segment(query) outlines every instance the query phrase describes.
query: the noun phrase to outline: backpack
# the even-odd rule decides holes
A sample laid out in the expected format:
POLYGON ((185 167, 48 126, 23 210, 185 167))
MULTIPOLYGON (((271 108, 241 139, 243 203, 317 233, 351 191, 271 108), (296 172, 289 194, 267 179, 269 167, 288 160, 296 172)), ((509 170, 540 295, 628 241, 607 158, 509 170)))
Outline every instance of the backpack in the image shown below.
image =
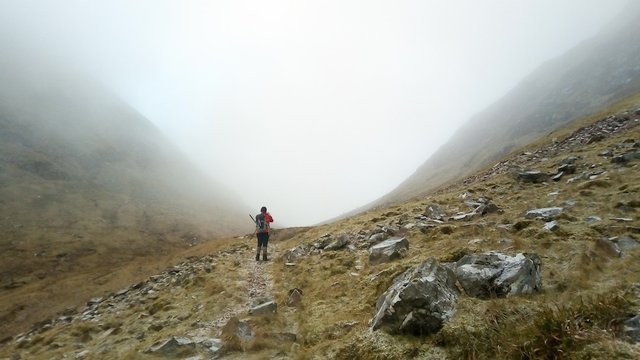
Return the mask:
POLYGON ((269 230, 269 226, 264 214, 260 213, 261 214, 256 215, 255 219, 256 223, 256 232, 259 233, 268 232, 269 230))

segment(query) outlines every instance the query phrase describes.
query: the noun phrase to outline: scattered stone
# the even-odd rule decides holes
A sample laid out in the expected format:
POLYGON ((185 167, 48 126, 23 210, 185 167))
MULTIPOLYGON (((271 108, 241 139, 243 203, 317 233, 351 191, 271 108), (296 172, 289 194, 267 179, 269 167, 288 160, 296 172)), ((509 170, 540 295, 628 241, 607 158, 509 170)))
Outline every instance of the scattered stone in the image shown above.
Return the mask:
POLYGON ((559 226, 558 222, 554 220, 546 223, 545 222, 544 229, 552 232, 559 230, 559 226))
POLYGON ((624 252, 624 251, 634 249, 640 247, 640 243, 637 240, 630 236, 626 235, 623 236, 610 239, 615 242, 618 246, 620 250, 624 252))
POLYGON ((613 163, 626 163, 630 162, 634 160, 640 159, 640 151, 632 151, 621 155, 616 156, 611 159, 612 164, 613 163))
POLYGON ((572 164, 574 164, 578 159, 578 157, 574 156, 570 156, 560 161, 559 165, 572 164))
POLYGON ((566 174, 575 174, 577 169, 577 168, 575 165, 571 164, 563 164, 558 167, 558 172, 560 172, 566 174))
POLYGON ((631 222, 634 220, 631 218, 624 218, 618 217, 616 218, 610 218, 610 220, 612 220, 620 222, 631 222))
MULTIPOLYGON (((238 346, 243 349, 247 347, 250 342, 254 340, 255 336, 255 333, 249 324, 245 321, 240 320, 234 316, 224 325, 221 332, 225 343, 235 345, 231 347, 235 347, 238 346)), ((217 344, 214 344, 214 347, 218 347, 217 344)))
POLYGON ((636 315, 623 322, 623 327, 622 331, 626 340, 632 343, 640 343, 640 315, 636 315))
POLYGON ((268 301, 268 302, 261 304, 250 309, 249 312, 250 315, 261 315, 272 314, 277 312, 277 303, 273 301, 268 301))
POLYGON ((409 247, 409 243, 405 236, 400 238, 391 238, 371 247, 369 250, 369 263, 372 265, 389 262, 399 258, 404 257, 409 247))
POLYGON ((452 271, 441 265, 434 258, 429 258, 416 267, 409 269, 395 279, 391 287, 382 294, 377 301, 375 313, 369 324, 373 330, 380 329, 390 333, 409 333, 419 335, 424 335, 439 331, 442 327, 444 322, 448 320, 453 316, 459 292, 455 284, 456 280, 452 271))
POLYGON ((303 292, 302 290, 297 288, 293 288, 288 291, 288 297, 286 303, 287 306, 292 307, 296 307, 302 302, 303 296, 303 292))
POLYGON ((337 239, 325 247, 324 250, 330 251, 333 250, 339 250, 345 248, 349 242, 349 236, 345 234, 342 235, 337 238, 339 239, 337 239))
POLYGON ((541 183, 546 181, 550 177, 546 174, 539 170, 523 170, 521 171, 517 171, 515 175, 516 179, 526 182, 535 183, 541 183))
POLYGON ((614 242, 609 239, 605 238, 601 238, 596 241, 596 247, 602 250, 608 255, 612 257, 621 257, 622 253, 618 245, 614 242))
POLYGON ((76 354, 75 359, 83 359, 87 357, 90 353, 90 351, 88 350, 84 350, 76 354))
POLYGON ((564 209, 560 207, 551 207, 549 208, 543 208, 530 210, 525 214, 525 218, 530 219, 536 218, 540 218, 546 220, 551 220, 562 213, 564 209))
POLYGON ((599 222, 603 220, 599 217, 594 215, 590 216, 587 216, 585 219, 586 222, 589 223, 599 222))
POLYGON ((443 220, 444 216, 444 215, 439 205, 435 204, 431 204, 426 207, 426 210, 424 214, 426 217, 437 220, 443 220))
POLYGON ((368 242, 371 245, 375 245, 387 239, 388 237, 388 235, 387 234, 383 232, 378 232, 380 233, 376 233, 370 236, 368 242))
POLYGON ((295 262, 293 261, 299 257, 304 256, 307 252, 306 248, 302 245, 301 245, 294 248, 287 250, 283 256, 285 262, 290 263, 295 262))
POLYGON ((556 181, 556 182, 560 180, 564 174, 564 172, 560 171, 562 172, 559 172, 553 176, 551 178, 552 181, 556 181))
POLYGON ((489 298, 493 296, 503 297, 520 294, 528 294, 539 291, 541 287, 541 260, 537 254, 518 254, 512 257, 496 252, 466 255, 456 262, 455 275, 466 292, 470 296, 481 298, 489 298))
POLYGON ((180 357, 191 356, 195 354, 196 348, 196 343, 189 338, 177 337, 171 337, 170 339, 163 341, 158 342, 153 345, 144 351, 146 353, 151 353, 168 357, 180 357))

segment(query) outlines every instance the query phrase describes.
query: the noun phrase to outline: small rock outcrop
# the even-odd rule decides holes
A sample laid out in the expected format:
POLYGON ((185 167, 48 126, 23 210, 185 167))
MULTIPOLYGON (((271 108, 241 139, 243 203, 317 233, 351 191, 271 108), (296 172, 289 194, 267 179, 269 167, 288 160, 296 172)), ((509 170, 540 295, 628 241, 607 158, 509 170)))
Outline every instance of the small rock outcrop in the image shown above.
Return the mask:
POLYGON ((145 351, 145 353, 149 353, 159 355, 166 357, 179 357, 190 356, 196 354, 196 343, 192 340, 188 338, 176 337, 171 337, 170 339, 156 343, 154 344, 145 351))
POLYGON ((288 291, 288 297, 286 303, 287 306, 292 307, 296 307, 301 303, 303 298, 303 294, 302 290, 297 288, 293 288, 288 291))
POLYGON ((373 265, 389 262, 399 258, 404 257, 409 247, 409 243, 406 237, 397 238, 395 237, 384 241, 376 245, 372 246, 369 250, 369 263, 373 265))
POLYGON ((548 180, 549 175, 538 170, 521 170, 515 172, 514 177, 519 180, 524 182, 537 183, 541 183, 548 180))
POLYGON ((513 257, 495 252, 466 255, 455 263, 455 274, 467 295, 485 299, 494 296, 503 297, 511 295, 532 293, 538 291, 541 287, 541 260, 537 254, 518 254, 513 257))
POLYGON ((390 333, 407 333, 422 335, 437 332, 442 328, 444 322, 450 319, 454 314, 459 292, 453 272, 432 258, 428 258, 416 267, 409 269, 395 279, 390 288, 381 295, 377 301, 375 314, 370 323, 372 330, 381 329, 390 333))
POLYGON ((526 212, 525 218, 530 219, 538 218, 543 219, 549 221, 553 219, 562 213, 564 209, 560 207, 551 207, 549 208, 545 208, 533 209, 526 212))

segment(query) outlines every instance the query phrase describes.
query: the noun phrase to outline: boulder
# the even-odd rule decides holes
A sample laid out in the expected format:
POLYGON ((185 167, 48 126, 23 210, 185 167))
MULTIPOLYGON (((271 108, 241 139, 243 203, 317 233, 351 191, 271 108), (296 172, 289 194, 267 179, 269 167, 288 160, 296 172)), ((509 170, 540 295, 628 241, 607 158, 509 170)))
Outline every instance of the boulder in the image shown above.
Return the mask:
POLYGON ((373 265, 392 261, 396 259, 404 257, 409 247, 409 243, 406 237, 396 237, 384 241, 376 245, 372 246, 369 250, 369 263, 373 265))
POLYGON ((541 260, 537 254, 518 254, 512 257, 496 252, 485 253, 466 255, 456 262, 455 274, 467 295, 485 299, 494 296, 503 297, 512 295, 533 293, 541 289, 541 260))
POLYGON ((551 220, 561 214, 565 210, 560 207, 551 207, 549 208, 545 208, 533 209, 526 212, 525 217, 526 219, 540 218, 546 220, 551 220))
POLYGON ((417 266, 409 269, 395 279, 392 285, 378 298, 374 316, 369 323, 373 330, 380 329, 390 333, 409 333, 419 335, 434 333, 441 329, 445 321, 449 320, 454 314, 459 292, 455 284, 456 280, 453 272, 440 264, 433 258, 429 258, 417 266))

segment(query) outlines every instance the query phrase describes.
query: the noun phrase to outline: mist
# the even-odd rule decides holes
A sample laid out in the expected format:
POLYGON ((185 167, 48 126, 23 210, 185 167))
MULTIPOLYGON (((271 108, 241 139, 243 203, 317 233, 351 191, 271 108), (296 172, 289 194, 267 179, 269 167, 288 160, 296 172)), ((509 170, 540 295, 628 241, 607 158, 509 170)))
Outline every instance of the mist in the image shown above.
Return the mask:
POLYGON ((594 35, 620 12, 628 0, 515 1, 511 0, 463 1, 325 1, 321 2, 291 1, 61 1, 0 0, 0 55, 9 57, 8 49, 22 46, 98 79, 170 137, 191 160, 257 210, 267 205, 279 226, 310 225, 341 214, 379 198, 410 176, 467 119, 504 95, 531 71, 594 35))

